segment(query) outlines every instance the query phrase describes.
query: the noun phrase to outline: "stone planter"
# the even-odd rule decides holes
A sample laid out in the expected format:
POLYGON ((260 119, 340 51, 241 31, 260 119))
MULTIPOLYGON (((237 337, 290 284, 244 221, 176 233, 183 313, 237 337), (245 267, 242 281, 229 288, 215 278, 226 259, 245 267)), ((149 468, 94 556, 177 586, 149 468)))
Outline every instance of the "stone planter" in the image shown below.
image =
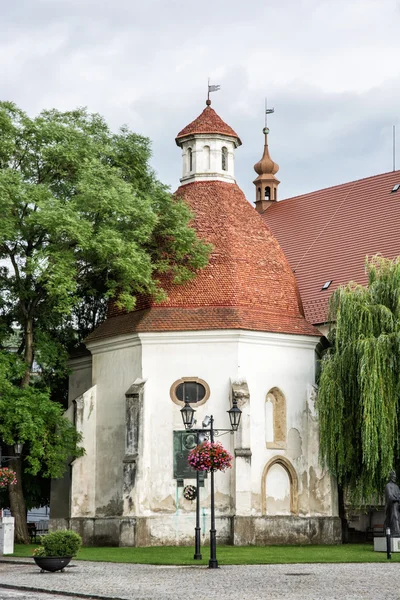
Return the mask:
POLYGON ((72 558, 72 556, 67 557, 49 556, 33 556, 35 562, 41 570, 41 572, 47 571, 54 572, 59 571, 63 572, 65 567, 68 565, 72 558))

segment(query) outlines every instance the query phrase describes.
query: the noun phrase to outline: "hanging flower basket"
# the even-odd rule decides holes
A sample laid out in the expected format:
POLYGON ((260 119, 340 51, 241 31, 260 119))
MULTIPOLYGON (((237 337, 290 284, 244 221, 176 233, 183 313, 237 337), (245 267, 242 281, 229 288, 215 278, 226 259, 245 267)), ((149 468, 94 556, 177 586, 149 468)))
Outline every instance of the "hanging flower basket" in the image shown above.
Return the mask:
POLYGON ((3 488, 8 486, 9 485, 14 485, 17 483, 16 474, 15 472, 7 467, 6 467, 1 468, 0 466, 0 488, 3 488))
POLYGON ((191 450, 188 456, 188 460, 189 464, 194 470, 211 472, 212 471, 224 471, 228 468, 232 467, 232 462, 233 456, 224 448, 220 442, 204 442, 191 450))
POLYGON ((185 486, 183 491, 183 495, 185 499, 191 501, 195 500, 195 499, 197 495, 197 490, 196 486, 190 485, 186 485, 188 486, 185 486))

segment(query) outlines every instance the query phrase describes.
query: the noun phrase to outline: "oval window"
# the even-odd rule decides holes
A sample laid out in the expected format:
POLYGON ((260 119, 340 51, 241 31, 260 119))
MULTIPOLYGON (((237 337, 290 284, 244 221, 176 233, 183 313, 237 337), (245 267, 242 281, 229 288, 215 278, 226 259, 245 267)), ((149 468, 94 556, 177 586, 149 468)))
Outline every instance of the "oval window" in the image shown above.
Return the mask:
POLYGON ((173 383, 170 390, 170 395, 172 400, 182 406, 187 402, 191 404, 202 404, 207 401, 210 395, 210 390, 208 384, 204 381, 195 377, 184 377, 173 383))
POLYGON ((201 384, 194 381, 187 381, 178 385, 175 391, 176 396, 180 401, 184 402, 195 403, 199 402, 205 398, 206 392, 205 387, 201 384))

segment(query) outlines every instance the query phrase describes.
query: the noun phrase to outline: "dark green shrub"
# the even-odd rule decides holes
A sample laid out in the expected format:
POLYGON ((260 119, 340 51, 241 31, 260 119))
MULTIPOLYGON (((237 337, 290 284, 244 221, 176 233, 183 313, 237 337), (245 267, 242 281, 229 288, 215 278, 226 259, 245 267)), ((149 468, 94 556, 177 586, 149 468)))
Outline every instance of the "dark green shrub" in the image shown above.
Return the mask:
POLYGON ((75 556, 82 544, 82 539, 80 535, 70 530, 60 530, 58 531, 52 532, 41 538, 41 543, 44 548, 46 556, 75 556))

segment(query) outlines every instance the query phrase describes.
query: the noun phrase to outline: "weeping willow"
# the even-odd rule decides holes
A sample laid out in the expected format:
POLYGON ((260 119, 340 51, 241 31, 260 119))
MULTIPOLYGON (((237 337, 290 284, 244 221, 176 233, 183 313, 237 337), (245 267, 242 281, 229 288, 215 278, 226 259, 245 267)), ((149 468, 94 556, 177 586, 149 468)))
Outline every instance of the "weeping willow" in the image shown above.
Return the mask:
POLYGON ((368 286, 364 287, 355 283, 350 283, 337 289, 331 297, 328 320, 332 323, 328 336, 330 347, 322 361, 317 407, 319 415, 321 460, 336 477, 340 486, 347 491, 354 502, 361 502, 381 494, 391 468, 399 470, 400 350, 400 256, 392 261, 377 255, 366 263, 368 286))

